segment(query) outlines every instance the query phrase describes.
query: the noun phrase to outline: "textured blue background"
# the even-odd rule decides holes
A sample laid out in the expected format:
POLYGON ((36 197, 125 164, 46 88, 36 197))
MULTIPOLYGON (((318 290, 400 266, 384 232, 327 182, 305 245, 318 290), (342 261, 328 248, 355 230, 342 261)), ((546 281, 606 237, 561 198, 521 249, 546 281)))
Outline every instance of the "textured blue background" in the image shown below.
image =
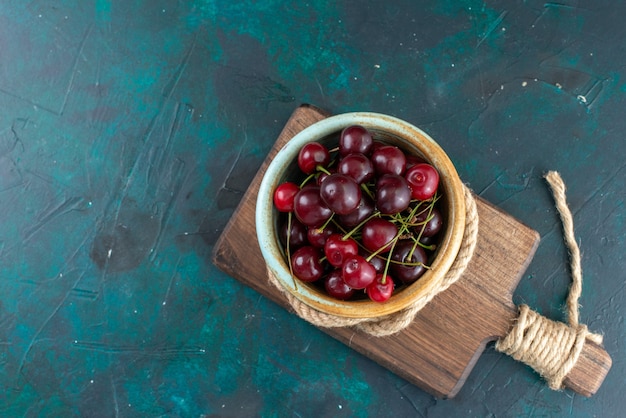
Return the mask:
POLYGON ((619 2, 459 1, 335 2, 120 0, 3 0, 0 9, 0 411, 2 416, 230 416, 358 417, 399 416, 531 416, 618 417, 626 409, 624 295, 625 287, 626 79, 626 4, 619 2), (488 347, 456 399, 437 400, 313 328, 216 269, 209 260, 213 245, 291 112, 300 103, 312 103, 335 113, 365 109, 394 115, 422 127, 442 145, 474 191, 541 233, 539 251, 516 292, 515 303, 524 302, 550 318, 561 319, 569 279, 560 225, 542 174, 551 168, 562 172, 583 253, 584 284, 580 320, 605 335, 605 347, 614 359, 613 368, 596 396, 587 400, 569 391, 553 393, 533 371, 488 347))

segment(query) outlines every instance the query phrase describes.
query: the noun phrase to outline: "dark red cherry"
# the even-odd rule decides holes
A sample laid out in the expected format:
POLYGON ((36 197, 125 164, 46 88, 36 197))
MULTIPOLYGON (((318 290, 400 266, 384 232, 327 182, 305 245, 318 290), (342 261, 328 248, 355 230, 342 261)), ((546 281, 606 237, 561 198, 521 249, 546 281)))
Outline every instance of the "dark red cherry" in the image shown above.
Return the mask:
POLYGON ((326 166, 330 160, 330 155, 328 149, 323 145, 317 142, 311 142, 304 145, 299 152, 297 161, 300 168, 305 174, 310 174, 314 172, 318 166, 326 166))
MULTIPOLYGON (((377 273, 381 273, 384 271, 386 263, 386 259, 387 255, 383 256, 381 256, 377 255, 368 260, 374 267, 377 273)), ((371 254, 372 253, 366 250, 361 250, 360 255, 361 255, 367 259, 371 254)))
POLYGON ((427 207, 426 209, 417 215, 414 223, 421 224, 413 228, 416 235, 423 237, 432 237, 438 233, 442 229, 443 223, 443 218, 440 211, 434 206, 430 212, 427 207))
POLYGON ((332 212, 326 205, 320 196, 320 187, 313 185, 311 186, 305 187, 298 192, 294 199, 294 212, 297 218, 305 225, 311 227, 318 227, 324 224, 329 219, 332 214, 332 212))
POLYGON ((337 170, 340 173, 348 176, 354 179, 359 184, 368 182, 374 177, 374 168, 370 159, 362 153, 354 153, 346 156, 340 161, 337 170))
POLYGON ((337 299, 342 300, 346 300, 353 296, 355 290, 346 284, 342 277, 342 272, 339 268, 330 272, 325 279, 324 282, 325 289, 329 295, 337 299))
POLYGON ((357 153, 368 154, 371 150, 373 142, 371 133, 365 128, 359 125, 355 125, 344 128, 340 135, 339 144, 339 152, 342 157, 352 153, 357 153))
POLYGON ((312 282, 318 280, 322 275, 324 271, 323 265, 320 261, 320 254, 318 250, 311 246, 304 246, 294 252, 291 257, 292 270, 294 275, 299 279, 306 282, 312 282))
POLYGON ((404 153, 397 147, 389 145, 385 145, 374 150, 371 159, 375 170, 378 175, 390 174, 401 175, 404 173, 406 165, 406 158, 404 153))
POLYGON ((398 232, 396 225, 390 221, 382 218, 375 217, 367 221, 362 228, 361 237, 363 246, 369 251, 383 253, 389 251, 392 242, 398 232))
POLYGON ((358 206, 361 200, 361 190, 358 184, 351 178, 343 174, 335 173, 327 177, 322 183, 320 187, 320 195, 326 206, 334 212, 340 215, 345 215, 355 210, 358 206))
POLYGON ((426 160, 421 157, 414 155, 410 154, 406 154, 406 170, 415 165, 422 163, 426 163, 426 160))
POLYGON ((331 224, 329 224, 322 229, 320 228, 308 228, 307 233, 307 239, 309 243, 313 246, 317 248, 323 248, 328 237, 334 233, 338 230, 331 224))
POLYGON ((283 246, 287 247, 287 242, 288 230, 289 232, 289 246, 291 249, 299 247, 307 243, 307 227, 300 222, 299 220, 292 216, 291 221, 288 220, 285 215, 284 223, 283 221, 279 230, 279 237, 281 242, 283 246), (289 225, 291 227, 289 230, 289 225))
POLYGON ((375 209, 374 201, 365 193, 361 193, 361 200, 357 208, 351 212, 345 215, 340 215, 338 218, 339 222, 344 226, 348 228, 352 228, 355 227, 366 219, 371 216, 375 209))
POLYGON ((398 175, 387 174, 382 176, 378 181, 376 187, 376 205, 382 214, 393 214, 401 212, 409 206, 411 199, 411 190, 408 185, 406 180, 402 177, 398 175))
POLYGON ((391 258, 396 262, 390 264, 390 269, 394 277, 407 284, 413 283, 414 282, 425 273, 426 269, 424 266, 427 262, 427 256, 424 250, 418 245, 414 247, 414 241, 406 239, 408 240, 400 240, 396 243, 391 258), (413 251, 412 256, 408 257, 412 250, 413 251))

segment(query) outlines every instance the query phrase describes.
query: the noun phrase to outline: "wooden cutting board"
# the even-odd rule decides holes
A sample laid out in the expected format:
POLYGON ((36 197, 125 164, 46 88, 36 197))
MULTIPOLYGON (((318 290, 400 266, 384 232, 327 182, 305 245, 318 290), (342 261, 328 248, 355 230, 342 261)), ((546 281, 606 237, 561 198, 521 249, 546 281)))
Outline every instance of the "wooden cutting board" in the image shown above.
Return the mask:
MULTIPOLYGON (((478 242, 473 258, 464 275, 451 287, 438 295, 420 311, 411 325, 397 334, 388 337, 376 338, 350 328, 320 329, 383 366, 435 396, 446 398, 453 397, 460 389, 488 342, 493 341, 507 333, 517 315, 517 309, 512 302, 512 294, 532 258, 539 243, 539 234, 475 195, 480 220, 478 242)), ((305 104, 295 110, 248 189, 214 248, 213 261, 218 268, 291 311, 287 301, 277 289, 268 282, 263 259, 256 237, 255 210, 258 188, 268 164, 284 144, 301 130, 329 115, 320 109, 305 104)), ((598 389, 610 367, 610 357, 602 348, 588 342, 576 366, 564 381, 565 385, 586 396, 590 396, 598 389)))

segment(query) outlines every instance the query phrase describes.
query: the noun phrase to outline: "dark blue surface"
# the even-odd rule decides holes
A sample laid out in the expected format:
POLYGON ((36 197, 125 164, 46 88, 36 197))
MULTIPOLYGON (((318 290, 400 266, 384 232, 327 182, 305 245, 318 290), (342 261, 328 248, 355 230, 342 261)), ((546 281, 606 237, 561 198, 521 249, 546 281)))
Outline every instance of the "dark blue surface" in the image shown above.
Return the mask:
POLYGON ((455 1, 401 2, 228 2, 212 1, 4 0, 0 7, 0 414, 6 416, 498 416, 620 416, 626 407, 624 297, 625 246, 626 60, 626 5, 620 2, 455 1), (583 255, 584 281, 580 322, 605 335, 605 346, 615 363, 600 391, 589 400, 568 392, 552 392, 533 371, 488 347, 455 400, 437 400, 337 342, 217 270, 209 261, 213 245, 291 112, 300 103, 313 103, 333 113, 362 110, 392 114, 422 127, 441 144, 473 190, 542 234, 538 252, 515 294, 515 303, 524 302, 550 318, 561 319, 569 280, 560 224, 542 174, 549 169, 563 173, 583 255))

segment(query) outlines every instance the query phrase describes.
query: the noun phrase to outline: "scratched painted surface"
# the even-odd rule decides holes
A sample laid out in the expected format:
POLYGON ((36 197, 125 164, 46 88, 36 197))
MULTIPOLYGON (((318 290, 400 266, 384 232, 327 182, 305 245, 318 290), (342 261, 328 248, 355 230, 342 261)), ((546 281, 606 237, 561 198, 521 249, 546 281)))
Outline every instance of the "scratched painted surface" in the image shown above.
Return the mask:
POLYGON ((378 1, 292 4, 284 2, 53 0, 4 0, 0 5, 0 414, 4 416, 430 416, 617 416, 626 406, 622 391, 626 382, 624 306, 625 184, 626 27, 622 24, 626 6, 620 2, 456 1, 402 2, 393 6, 378 1), (581 318, 592 330, 606 333, 605 344, 615 363, 598 395, 588 400, 567 392, 552 392, 532 371, 488 347, 459 395, 453 401, 435 399, 287 313, 210 265, 210 250, 292 109, 304 101, 336 113, 354 110, 378 111, 401 117, 424 128, 448 151, 463 178, 476 192, 540 232, 542 244, 515 296, 551 318, 561 319, 568 278, 558 221, 541 174, 548 169, 560 170, 565 179, 583 253, 584 283, 581 318))

